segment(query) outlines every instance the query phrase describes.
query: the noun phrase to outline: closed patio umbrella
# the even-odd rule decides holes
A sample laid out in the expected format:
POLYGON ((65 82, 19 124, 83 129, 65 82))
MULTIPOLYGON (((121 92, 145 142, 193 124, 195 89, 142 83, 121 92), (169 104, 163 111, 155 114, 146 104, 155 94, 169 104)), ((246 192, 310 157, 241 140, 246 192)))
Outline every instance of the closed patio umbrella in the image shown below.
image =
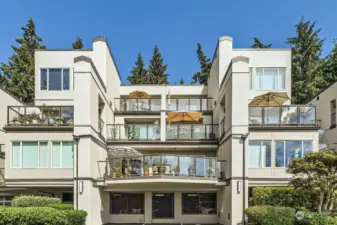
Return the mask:
POLYGON ((289 100, 287 93, 283 92, 268 92, 268 93, 255 97, 249 104, 249 106, 279 106, 281 105, 288 100, 289 100))

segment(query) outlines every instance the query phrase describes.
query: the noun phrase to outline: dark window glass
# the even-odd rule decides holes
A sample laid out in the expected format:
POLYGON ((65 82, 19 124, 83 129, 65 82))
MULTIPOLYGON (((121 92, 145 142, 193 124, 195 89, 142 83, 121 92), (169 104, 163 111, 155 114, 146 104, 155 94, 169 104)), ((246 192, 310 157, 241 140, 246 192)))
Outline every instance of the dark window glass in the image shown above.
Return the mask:
POLYGON ((114 214, 143 214, 144 212, 144 194, 125 194, 119 193, 121 194, 111 194, 110 197, 110 212, 114 214))
POLYGON ((183 214, 216 214, 217 212, 217 197, 216 193, 183 193, 182 196, 182 210, 183 214))
POLYGON ((47 90, 47 69, 41 69, 40 74, 41 72, 40 76, 41 74, 40 85, 40 89, 43 90, 47 90))
POLYGON ((62 193, 62 202, 65 203, 73 203, 73 193, 62 193))
POLYGON ((63 69, 63 90, 69 90, 70 88, 70 80, 69 69, 63 69))
POLYGON ((62 79, 61 74, 62 70, 60 69, 49 69, 49 90, 62 90, 62 79))
POLYGON ((174 218, 174 194, 172 193, 168 193, 162 194, 156 193, 158 194, 153 194, 152 199, 152 217, 155 218, 174 218))

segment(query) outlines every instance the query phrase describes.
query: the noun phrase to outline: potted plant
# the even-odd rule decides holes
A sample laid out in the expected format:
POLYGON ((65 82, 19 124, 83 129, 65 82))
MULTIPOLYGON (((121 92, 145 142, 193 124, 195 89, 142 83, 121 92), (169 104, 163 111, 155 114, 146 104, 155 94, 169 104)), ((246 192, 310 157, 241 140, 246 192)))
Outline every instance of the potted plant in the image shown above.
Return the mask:
POLYGON ((118 168, 114 167, 112 168, 111 169, 111 176, 112 178, 116 178, 117 176, 116 169, 118 168))
POLYGON ((191 163, 188 167, 188 173, 189 175, 193 175, 194 167, 193 163, 192 165, 191 163))
POLYGON ((166 167, 164 163, 160 162, 159 162, 156 164, 158 171, 159 174, 164 174, 166 171, 166 167))
POLYGON ((56 125, 60 125, 63 124, 63 117, 60 117, 59 116, 55 117, 55 118, 57 122, 56 125))
POLYGON ((20 117, 15 116, 15 118, 14 116, 12 120, 14 124, 19 125, 17 124, 22 124, 22 119, 18 118, 20 117))
POLYGON ((121 168, 120 167, 116 167, 115 169, 116 177, 117 178, 121 177, 121 168))
POLYGON ((74 125, 74 121, 75 120, 72 119, 68 120, 67 125, 71 125, 70 126, 74 125))
POLYGON ((144 173, 143 171, 144 176, 149 176, 149 166, 150 165, 146 164, 144 166, 144 173))
POLYGON ((213 172, 214 174, 214 169, 211 167, 210 166, 207 170, 207 175, 210 177, 212 177, 213 172))
POLYGON ((180 170, 179 165, 174 165, 173 169, 174 175, 177 175, 178 177, 180 170))
POLYGON ((33 124, 39 124, 41 120, 40 119, 39 115, 34 112, 29 116, 30 123, 31 122, 33 124))

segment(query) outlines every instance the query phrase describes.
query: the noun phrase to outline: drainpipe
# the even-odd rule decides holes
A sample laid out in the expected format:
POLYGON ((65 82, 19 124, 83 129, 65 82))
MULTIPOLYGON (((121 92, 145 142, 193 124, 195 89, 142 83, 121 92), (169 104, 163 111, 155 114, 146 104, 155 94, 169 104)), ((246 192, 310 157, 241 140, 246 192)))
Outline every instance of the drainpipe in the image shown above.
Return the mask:
POLYGON ((241 139, 243 142, 243 186, 242 184, 243 190, 243 217, 242 215, 243 223, 241 224, 246 224, 245 219, 246 219, 245 215, 246 201, 245 202, 246 196, 246 147, 245 149, 246 144, 245 143, 247 138, 249 134, 250 133, 246 133, 246 134, 241 135, 241 139))
POLYGON ((76 173, 74 178, 76 179, 76 188, 74 188, 74 193, 76 196, 75 209, 78 210, 78 205, 79 189, 78 191, 79 187, 79 183, 78 179, 79 175, 78 170, 79 166, 78 165, 79 162, 78 157, 78 148, 79 138, 80 140, 79 136, 77 136, 73 135, 74 140, 76 144, 76 173))

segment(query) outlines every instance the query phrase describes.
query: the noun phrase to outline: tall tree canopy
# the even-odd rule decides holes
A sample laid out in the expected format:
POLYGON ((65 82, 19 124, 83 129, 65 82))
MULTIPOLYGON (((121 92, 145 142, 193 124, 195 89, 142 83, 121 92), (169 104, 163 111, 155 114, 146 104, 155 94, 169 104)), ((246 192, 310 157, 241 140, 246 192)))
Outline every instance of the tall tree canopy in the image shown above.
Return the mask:
POLYGON ((167 64, 163 64, 164 59, 162 58, 161 54, 157 45, 155 45, 152 58, 150 61, 148 72, 149 74, 149 84, 168 84, 168 79, 167 81, 168 75, 169 74, 165 73, 168 65, 167 64))
POLYGON ((21 29, 23 32, 23 37, 16 39, 17 46, 11 46, 14 51, 13 55, 9 59, 8 64, 1 63, 0 67, 0 71, 3 71, 0 75, 1 79, 0 78, 1 85, 5 87, 8 91, 21 100, 26 103, 33 103, 34 101, 35 86, 34 85, 35 76, 34 69, 34 61, 35 49, 43 49, 46 47, 42 44, 42 40, 36 33, 35 24, 32 18, 30 18, 25 26, 21 27, 21 29))
POLYGON ((73 50, 74 49, 83 49, 84 46, 83 45, 82 39, 79 37, 77 37, 75 41, 75 42, 72 43, 73 50))
POLYGON ((202 47, 200 43, 197 43, 197 51, 196 51, 198 59, 200 66, 200 71, 195 73, 192 78, 193 79, 192 84, 194 83, 198 83, 207 85, 208 83, 208 78, 210 73, 211 67, 212 66, 211 59, 206 56, 203 51, 202 47))
POLYGON ((271 44, 266 45, 262 43, 259 39, 260 38, 254 37, 254 44, 250 47, 253 48, 269 48, 273 45, 271 44))
POLYGON ((180 84, 184 84, 184 81, 182 77, 181 76, 180 84))
POLYGON ((332 50, 325 60, 324 71, 324 80, 326 81, 324 89, 331 84, 337 81, 337 42, 335 39, 334 41, 334 46, 332 50))
POLYGON ((135 60, 135 65, 130 72, 132 74, 126 79, 132 84, 147 84, 149 83, 147 74, 147 70, 146 70, 143 58, 140 52, 139 51, 137 58, 136 62, 135 60))
POLYGON ((333 150, 326 150, 324 151, 316 152, 307 154, 303 158, 299 158, 292 160, 288 167, 287 172, 294 175, 290 183, 292 185, 296 188, 301 188, 309 193, 315 193, 318 191, 319 195, 318 199, 314 199, 316 203, 316 208, 318 212, 331 212, 335 207, 334 203, 336 199, 337 183, 337 151, 333 150))
POLYGON ((312 99, 315 95, 319 93, 324 86, 326 86, 323 75, 323 62, 320 57, 322 50, 322 46, 324 42, 319 36, 321 29, 315 29, 316 22, 305 21, 303 16, 301 21, 295 25, 296 29, 296 37, 289 37, 286 43, 291 45, 292 53, 292 97, 293 103, 298 104, 305 104, 312 99))

